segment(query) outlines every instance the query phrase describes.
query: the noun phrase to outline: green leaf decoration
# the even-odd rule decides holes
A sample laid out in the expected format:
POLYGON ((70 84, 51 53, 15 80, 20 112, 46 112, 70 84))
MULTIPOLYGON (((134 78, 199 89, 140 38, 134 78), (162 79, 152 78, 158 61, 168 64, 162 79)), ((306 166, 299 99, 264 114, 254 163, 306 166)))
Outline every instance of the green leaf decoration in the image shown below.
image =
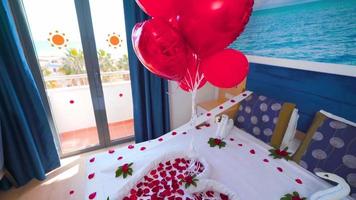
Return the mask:
POLYGON ((192 185, 196 187, 197 187, 197 185, 198 179, 194 177, 196 177, 196 175, 192 175, 194 176, 189 176, 185 177, 180 180, 180 183, 184 183, 184 186, 186 189, 192 185), (187 178, 191 178, 190 180, 188 179, 190 181, 188 182, 187 183, 187 178))
POLYGON ((270 149, 269 152, 270 152, 269 156, 273 157, 273 159, 283 159, 287 160, 287 161, 291 159, 291 154, 292 153, 288 152, 288 147, 287 147, 283 149, 282 150, 277 148, 270 149))
POLYGON ((225 143, 222 139, 216 138, 209 138, 208 143, 210 146, 211 147, 216 147, 216 146, 220 149, 226 146, 226 141, 225 143))
POLYGON ((285 194, 284 196, 279 199, 281 200, 307 200, 307 198, 305 197, 300 197, 299 193, 295 191, 294 192, 289 194, 285 194))
POLYGON ((128 176, 132 176, 133 172, 133 171, 132 167, 133 163, 128 163, 130 164, 125 164, 121 166, 119 166, 117 170, 115 172, 115 176, 116 178, 122 176, 124 179, 128 177, 128 176), (123 167, 128 167, 124 170, 128 170, 124 172, 123 169, 123 167), (126 165, 128 166, 125 166, 126 165))
POLYGON ((122 168, 120 167, 116 170, 115 175, 116 178, 122 175, 122 168))

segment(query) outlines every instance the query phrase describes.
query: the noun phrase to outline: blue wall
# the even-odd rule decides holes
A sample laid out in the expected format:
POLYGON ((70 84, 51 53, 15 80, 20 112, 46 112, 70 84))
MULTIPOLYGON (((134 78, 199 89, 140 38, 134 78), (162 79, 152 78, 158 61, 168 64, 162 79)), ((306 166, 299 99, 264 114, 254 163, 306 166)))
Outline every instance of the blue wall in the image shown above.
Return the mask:
POLYGON ((282 100, 291 102, 296 104, 299 111, 300 118, 298 122, 298 129, 302 131, 306 131, 310 125, 316 112, 322 109, 329 112, 347 119, 356 123, 356 78, 329 74, 308 71, 286 68, 272 66, 261 64, 250 63, 250 70, 247 81, 247 89, 252 91, 282 100))

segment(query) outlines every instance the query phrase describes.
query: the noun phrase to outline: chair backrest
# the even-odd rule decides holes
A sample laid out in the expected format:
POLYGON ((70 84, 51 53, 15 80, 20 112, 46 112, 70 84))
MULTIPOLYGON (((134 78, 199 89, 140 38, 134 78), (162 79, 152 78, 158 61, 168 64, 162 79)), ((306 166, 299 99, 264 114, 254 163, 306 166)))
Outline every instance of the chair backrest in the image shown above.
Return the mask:
MULTIPOLYGON (((344 178, 348 182, 351 187, 351 195, 356 198, 356 126, 351 125, 339 120, 326 116, 319 112, 318 115, 322 115, 323 120, 313 120, 317 125, 314 133, 307 134, 311 139, 303 156, 300 162, 301 166, 313 172, 317 172, 321 171, 325 172, 334 173, 344 178)), ((309 142, 307 141, 302 143, 309 142)))
POLYGON ((235 126, 253 135, 257 138, 265 142, 265 143, 269 143, 276 148, 279 148, 288 125, 289 120, 292 114, 295 105, 290 103, 286 103, 261 95, 254 93, 240 103, 239 110, 235 119, 235 126))

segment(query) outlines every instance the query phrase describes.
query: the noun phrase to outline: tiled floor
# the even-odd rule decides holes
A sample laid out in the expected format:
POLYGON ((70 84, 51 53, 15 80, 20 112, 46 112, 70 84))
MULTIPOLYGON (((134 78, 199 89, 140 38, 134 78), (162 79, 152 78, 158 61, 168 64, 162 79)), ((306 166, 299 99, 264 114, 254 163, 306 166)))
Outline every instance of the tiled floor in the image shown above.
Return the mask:
MULTIPOLYGON (((96 127, 92 127, 90 128, 82 129, 68 132, 60 133, 61 146, 63 153, 67 153, 86 148, 92 146, 98 145, 99 141, 96 127)), ((111 123, 109 125, 110 136, 111 140, 114 140, 134 135, 134 123, 133 119, 129 120, 119 122, 111 123)))

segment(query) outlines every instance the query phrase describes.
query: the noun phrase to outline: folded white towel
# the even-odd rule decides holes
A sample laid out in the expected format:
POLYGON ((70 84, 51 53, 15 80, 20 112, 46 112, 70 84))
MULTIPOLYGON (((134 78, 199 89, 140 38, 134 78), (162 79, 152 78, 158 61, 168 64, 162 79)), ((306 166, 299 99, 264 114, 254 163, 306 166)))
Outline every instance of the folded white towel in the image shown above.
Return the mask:
POLYGON ((226 115, 223 115, 219 117, 216 122, 218 126, 216 132, 216 137, 223 139, 227 137, 230 133, 232 128, 233 128, 234 124, 232 119, 228 119, 230 118, 226 115))
POLYGON ((322 172, 318 172, 315 174, 324 179, 334 182, 339 184, 335 186, 325 190, 319 191, 313 194, 310 198, 310 200, 341 200, 348 196, 350 192, 350 187, 345 180, 341 177, 335 174, 328 173, 322 172))

